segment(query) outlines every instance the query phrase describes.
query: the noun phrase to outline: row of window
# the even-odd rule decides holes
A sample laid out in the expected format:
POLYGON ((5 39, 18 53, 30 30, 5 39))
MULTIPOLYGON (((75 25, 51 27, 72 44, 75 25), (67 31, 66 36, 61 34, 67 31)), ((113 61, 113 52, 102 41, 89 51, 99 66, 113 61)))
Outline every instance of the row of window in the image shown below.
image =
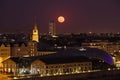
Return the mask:
POLYGON ((71 67, 84 66, 92 66, 92 65, 91 61, 90 63, 83 63, 73 64, 75 63, 71 64, 73 63, 69 64, 63 64, 51 65, 46 66, 46 68, 56 68, 67 67, 71 67))

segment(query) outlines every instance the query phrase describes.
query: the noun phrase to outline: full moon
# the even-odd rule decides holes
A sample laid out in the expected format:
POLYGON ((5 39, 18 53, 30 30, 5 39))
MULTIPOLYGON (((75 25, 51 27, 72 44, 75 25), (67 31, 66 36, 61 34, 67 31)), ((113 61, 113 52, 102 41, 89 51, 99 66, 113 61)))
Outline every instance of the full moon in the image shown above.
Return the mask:
POLYGON ((59 16, 58 18, 58 22, 63 23, 65 20, 66 19, 62 16, 59 16))

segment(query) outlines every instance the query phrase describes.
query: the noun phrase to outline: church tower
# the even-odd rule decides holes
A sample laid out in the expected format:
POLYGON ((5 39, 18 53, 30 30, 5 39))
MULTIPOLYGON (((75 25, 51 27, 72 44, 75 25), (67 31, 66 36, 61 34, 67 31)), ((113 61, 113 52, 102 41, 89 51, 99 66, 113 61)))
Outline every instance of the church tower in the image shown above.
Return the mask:
POLYGON ((32 33, 32 41, 34 41, 39 42, 39 38, 38 29, 36 21, 35 20, 34 27, 32 33))

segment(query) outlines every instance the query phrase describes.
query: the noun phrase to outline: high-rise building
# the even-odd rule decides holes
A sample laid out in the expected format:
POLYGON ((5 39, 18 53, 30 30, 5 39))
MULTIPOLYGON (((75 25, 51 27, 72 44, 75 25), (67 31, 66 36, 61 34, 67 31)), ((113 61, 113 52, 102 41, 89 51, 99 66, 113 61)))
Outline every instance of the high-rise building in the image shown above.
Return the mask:
POLYGON ((54 21, 50 21, 49 24, 49 34, 52 36, 56 36, 56 29, 55 22, 54 21))
POLYGON ((34 41, 39 42, 39 38, 38 29, 36 21, 35 22, 32 34, 32 41, 34 41))

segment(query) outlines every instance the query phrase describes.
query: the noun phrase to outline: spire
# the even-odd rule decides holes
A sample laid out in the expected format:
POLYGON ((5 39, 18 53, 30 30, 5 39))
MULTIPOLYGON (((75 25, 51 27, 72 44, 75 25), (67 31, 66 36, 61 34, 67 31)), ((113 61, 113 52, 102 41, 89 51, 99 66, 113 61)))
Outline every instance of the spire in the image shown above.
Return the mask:
POLYGON ((36 21, 36 19, 34 19, 34 24, 32 36, 32 40, 35 41, 39 42, 39 36, 38 29, 36 21))
POLYGON ((37 26, 36 18, 35 16, 34 23, 34 30, 37 30, 38 29, 37 26))

